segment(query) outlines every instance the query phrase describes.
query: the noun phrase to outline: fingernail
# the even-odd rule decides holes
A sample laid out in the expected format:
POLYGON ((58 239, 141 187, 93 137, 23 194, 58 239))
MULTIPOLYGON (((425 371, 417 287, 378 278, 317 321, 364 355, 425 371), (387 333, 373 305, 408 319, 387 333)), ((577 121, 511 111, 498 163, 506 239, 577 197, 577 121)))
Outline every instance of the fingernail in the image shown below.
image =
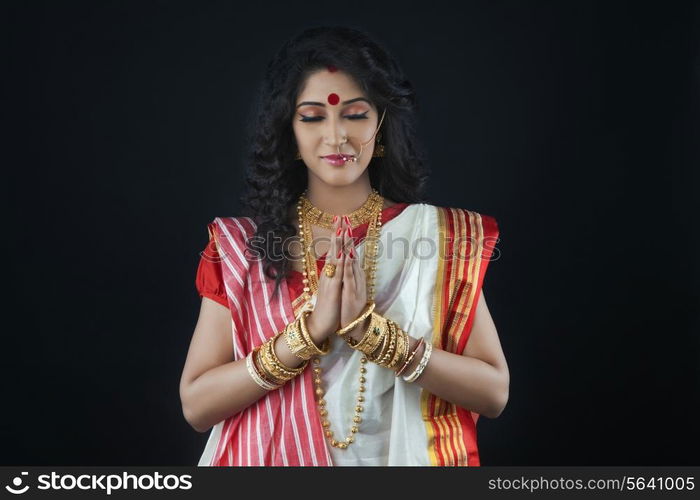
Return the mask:
POLYGON ((351 226, 350 221, 348 216, 344 216, 344 218, 347 224, 351 226))
POLYGON ((340 258, 342 254, 342 250, 341 248, 338 252, 337 258, 340 258))
POLYGON ((354 251, 351 247, 350 252, 350 257, 353 258, 355 257, 354 251))
POLYGON ((346 233, 348 237, 351 237, 352 235, 350 228, 347 228, 346 233))
POLYGON ((342 230, 339 226, 336 231, 336 235, 339 236, 341 233, 342 230))
POLYGON ((336 216, 335 214, 333 218, 333 223, 336 223, 338 218, 337 214, 336 216))

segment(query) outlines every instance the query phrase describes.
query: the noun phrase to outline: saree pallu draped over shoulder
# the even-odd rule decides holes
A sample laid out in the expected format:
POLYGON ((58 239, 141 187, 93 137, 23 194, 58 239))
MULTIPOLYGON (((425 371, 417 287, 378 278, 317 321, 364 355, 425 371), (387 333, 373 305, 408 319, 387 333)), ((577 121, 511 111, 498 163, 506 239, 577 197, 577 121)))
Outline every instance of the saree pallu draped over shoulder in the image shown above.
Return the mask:
MULTIPOLYGON (((312 371, 308 369, 280 389, 269 392, 258 401, 214 426, 199 462, 200 466, 325 466, 355 464, 477 466, 479 462, 476 431, 478 415, 432 395, 415 383, 408 384, 388 370, 369 362, 367 375, 370 391, 366 401, 381 397, 390 426, 371 446, 375 461, 362 462, 362 427, 352 447, 357 458, 329 446, 325 439, 315 400, 312 371)), ((409 205, 398 215, 383 225, 379 243, 375 289, 376 311, 398 323, 413 338, 423 338, 436 348, 462 354, 467 344, 486 270, 498 240, 498 228, 495 218, 464 209, 441 207, 421 203, 409 205)), ((246 252, 246 239, 254 236, 256 225, 249 217, 218 217, 208 225, 210 236, 217 246, 232 323, 233 359, 242 359, 254 348, 280 331, 306 308, 314 308, 316 295, 306 304, 300 296, 292 298, 285 280, 273 300, 274 281, 264 275, 262 261, 246 252)), ((358 258, 362 258, 365 246, 363 241, 356 246, 358 258)), ((337 347, 350 350, 346 355, 360 356, 346 345, 337 347)), ((326 399, 334 393, 329 386, 326 399)))

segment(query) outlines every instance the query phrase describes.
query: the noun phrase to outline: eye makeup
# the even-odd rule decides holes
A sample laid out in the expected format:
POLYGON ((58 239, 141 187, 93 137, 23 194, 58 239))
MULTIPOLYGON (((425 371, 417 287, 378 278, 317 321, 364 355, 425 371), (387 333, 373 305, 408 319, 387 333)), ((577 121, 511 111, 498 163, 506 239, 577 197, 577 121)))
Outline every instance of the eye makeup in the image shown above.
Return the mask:
MULTIPOLYGON (((368 119, 367 115, 369 112, 369 110, 362 113, 346 115, 342 117, 352 120, 357 120, 368 119)), ((318 122, 326 118, 322 116, 307 116, 300 114, 300 121, 305 122, 318 122)))

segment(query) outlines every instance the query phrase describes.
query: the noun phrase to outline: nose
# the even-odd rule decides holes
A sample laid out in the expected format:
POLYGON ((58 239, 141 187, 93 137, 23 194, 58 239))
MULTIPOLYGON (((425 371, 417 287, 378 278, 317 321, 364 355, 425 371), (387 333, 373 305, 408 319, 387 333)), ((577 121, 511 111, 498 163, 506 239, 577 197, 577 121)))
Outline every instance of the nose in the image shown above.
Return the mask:
POLYGON ((337 120, 333 119, 327 119, 327 128, 325 132, 324 140, 325 144, 333 148, 337 148, 347 142, 347 135, 345 130, 341 123, 337 120))

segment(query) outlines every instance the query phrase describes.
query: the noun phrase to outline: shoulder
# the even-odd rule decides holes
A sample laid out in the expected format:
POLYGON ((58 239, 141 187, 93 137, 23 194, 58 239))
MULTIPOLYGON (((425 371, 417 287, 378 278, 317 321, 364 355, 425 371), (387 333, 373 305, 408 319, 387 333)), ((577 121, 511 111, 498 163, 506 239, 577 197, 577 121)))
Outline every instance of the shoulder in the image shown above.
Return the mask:
POLYGON ((247 217, 230 217, 215 217, 212 221, 207 224, 210 240, 214 240, 218 252, 222 260, 226 260, 236 266, 239 270, 248 268, 250 264, 248 241, 255 233, 257 226, 251 218, 247 217))
POLYGON ((426 204, 425 205, 431 207, 436 211, 438 218, 438 222, 456 230, 461 228, 471 233, 477 232, 483 235, 484 237, 497 238, 499 233, 499 227, 496 217, 492 215, 465 208, 457 207, 451 207, 426 204))
POLYGON ((210 236, 214 235, 229 238, 236 240, 244 240, 253 236, 255 233, 257 226, 252 218, 243 216, 235 217, 231 215, 226 217, 216 217, 210 222, 207 225, 210 236))

